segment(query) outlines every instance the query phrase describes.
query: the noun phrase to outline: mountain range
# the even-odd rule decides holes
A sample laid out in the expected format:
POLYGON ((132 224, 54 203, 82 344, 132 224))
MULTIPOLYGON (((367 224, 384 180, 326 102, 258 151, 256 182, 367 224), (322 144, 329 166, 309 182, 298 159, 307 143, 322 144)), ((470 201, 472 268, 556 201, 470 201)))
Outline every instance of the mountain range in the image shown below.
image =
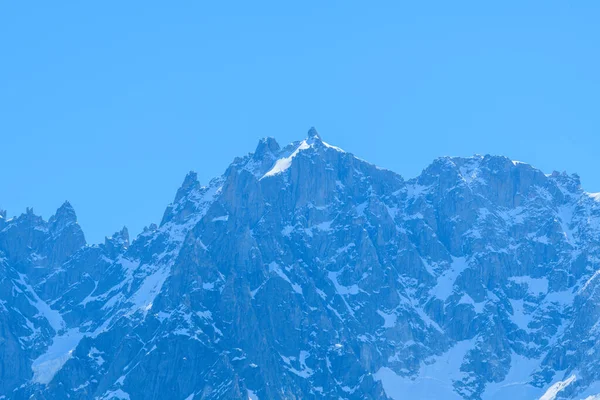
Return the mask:
POLYGON ((600 195, 584 191, 578 176, 555 172, 547 175, 533 166, 501 156, 440 157, 410 181, 324 142, 313 127, 306 138, 281 148, 273 137, 260 140, 254 152, 234 160, 223 174, 202 186, 193 172, 188 173, 159 225, 151 224, 132 241, 126 228, 106 238, 104 244, 87 244, 73 207, 66 201, 47 222, 30 209, 13 219, 0 210, 0 399, 179 399, 507 399, 600 399, 600 195))

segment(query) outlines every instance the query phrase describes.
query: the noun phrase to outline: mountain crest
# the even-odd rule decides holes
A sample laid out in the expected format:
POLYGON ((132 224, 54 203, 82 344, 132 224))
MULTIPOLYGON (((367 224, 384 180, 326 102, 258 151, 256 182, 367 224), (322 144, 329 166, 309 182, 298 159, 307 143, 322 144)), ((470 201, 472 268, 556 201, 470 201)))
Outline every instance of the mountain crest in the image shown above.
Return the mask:
POLYGON ((128 247, 130 240, 128 229, 126 226, 122 226, 124 227, 119 231, 114 234, 113 235, 113 239, 117 240, 122 243, 123 243, 125 247, 128 247))
POLYGON ((184 197, 191 192, 191 191, 200 187, 200 184, 197 175, 196 171, 190 171, 185 177, 181 187, 177 191, 174 202, 177 203, 180 199, 184 197))
POLYGON ((321 138, 318 132, 315 127, 311 127, 308 132, 308 138, 310 139, 321 140, 321 138))
POLYGON ((69 201, 65 201, 57 210, 55 214, 56 219, 63 219, 76 220, 76 215, 75 211, 73 207, 69 201))
POLYGON ((111 236, 105 238, 105 243, 104 245, 110 255, 114 257, 117 254, 127 249, 130 243, 129 238, 129 233, 127 227, 124 226, 121 230, 116 232, 111 236))
POLYGON ((280 147, 278 143, 275 138, 269 137, 265 137, 259 141, 253 156, 254 159, 257 160, 263 159, 267 154, 274 155, 280 151, 280 147))
POLYGON ((575 173, 569 174, 565 171, 562 172, 554 171, 550 174, 550 178, 554 180, 561 187, 571 193, 576 193, 582 190, 581 185, 581 181, 579 175, 575 173))
POLYGON ((48 221, 50 225, 51 230, 56 232, 60 231, 69 225, 77 223, 77 217, 74 209, 71 204, 66 200, 57 210, 55 214, 48 221))

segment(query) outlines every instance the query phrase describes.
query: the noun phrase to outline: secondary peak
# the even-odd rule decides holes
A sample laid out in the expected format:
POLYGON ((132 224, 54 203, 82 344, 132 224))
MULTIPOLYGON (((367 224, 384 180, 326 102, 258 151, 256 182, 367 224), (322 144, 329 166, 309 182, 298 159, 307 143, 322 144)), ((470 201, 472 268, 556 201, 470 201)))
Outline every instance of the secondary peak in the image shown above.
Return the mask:
POLYGON ((316 139, 320 140, 321 138, 318 132, 315 127, 311 127, 308 132, 308 138, 311 139, 316 139))

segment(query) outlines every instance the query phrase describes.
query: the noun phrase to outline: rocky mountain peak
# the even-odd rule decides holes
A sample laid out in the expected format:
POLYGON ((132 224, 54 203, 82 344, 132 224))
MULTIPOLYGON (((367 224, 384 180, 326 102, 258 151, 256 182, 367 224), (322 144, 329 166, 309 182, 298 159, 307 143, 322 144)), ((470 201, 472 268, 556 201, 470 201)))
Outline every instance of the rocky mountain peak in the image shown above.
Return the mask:
POLYGON ((569 193, 576 193, 582 190, 581 185, 581 181, 579 175, 575 173, 571 174, 564 171, 562 172, 554 171, 550 174, 550 178, 556 182, 563 190, 569 193))
POLYGON ((278 143, 274 138, 270 137, 265 137, 259 141, 253 156, 254 160, 261 160, 268 156, 272 157, 280 151, 280 147, 278 143))
POLYGON ((66 201, 57 209, 55 215, 51 216, 48 222, 54 230, 60 230, 66 226, 70 224, 77 223, 77 217, 75 211, 70 202, 66 201))
POLYGON ((317 140, 321 140, 321 138, 318 132, 315 127, 311 127, 308 132, 308 139, 317 140))
POLYGON ((152 223, 149 225, 144 227, 142 232, 145 233, 152 232, 159 228, 158 227, 157 225, 158 224, 152 223))
POLYGON ((129 233, 127 227, 124 226, 121 230, 116 232, 110 237, 106 237, 104 245, 108 252, 113 257, 122 252, 128 248, 130 244, 129 233))
POLYGON ((181 186, 178 190, 175 197, 174 201, 176 204, 179 200, 187 195, 192 191, 199 188, 200 184, 197 175, 196 171, 190 171, 185 177, 183 182, 181 186))
POLYGON ((111 237, 111 238, 115 243, 119 243, 123 245, 125 248, 129 246, 129 241, 130 241, 128 229, 125 225, 121 230, 114 233, 111 237))

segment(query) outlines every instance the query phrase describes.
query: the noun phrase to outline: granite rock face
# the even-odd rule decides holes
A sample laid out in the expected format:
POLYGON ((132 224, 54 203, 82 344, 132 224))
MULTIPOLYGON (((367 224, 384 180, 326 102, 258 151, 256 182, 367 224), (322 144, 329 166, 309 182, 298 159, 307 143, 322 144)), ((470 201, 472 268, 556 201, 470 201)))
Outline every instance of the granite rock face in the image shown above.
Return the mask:
POLYGON ((223 175, 202 186, 194 173, 188 174, 159 225, 151 225, 131 242, 126 227, 98 245, 87 245, 72 207, 66 202, 47 222, 29 211, 12 220, 0 211, 0 399, 386 399, 593 399, 600 389, 600 196, 584 192, 577 176, 560 173, 545 174, 529 165, 494 156, 437 159, 416 178, 407 181, 393 172, 379 168, 324 142, 313 128, 306 139, 281 148, 273 138, 262 139, 254 153, 235 159, 223 175))

